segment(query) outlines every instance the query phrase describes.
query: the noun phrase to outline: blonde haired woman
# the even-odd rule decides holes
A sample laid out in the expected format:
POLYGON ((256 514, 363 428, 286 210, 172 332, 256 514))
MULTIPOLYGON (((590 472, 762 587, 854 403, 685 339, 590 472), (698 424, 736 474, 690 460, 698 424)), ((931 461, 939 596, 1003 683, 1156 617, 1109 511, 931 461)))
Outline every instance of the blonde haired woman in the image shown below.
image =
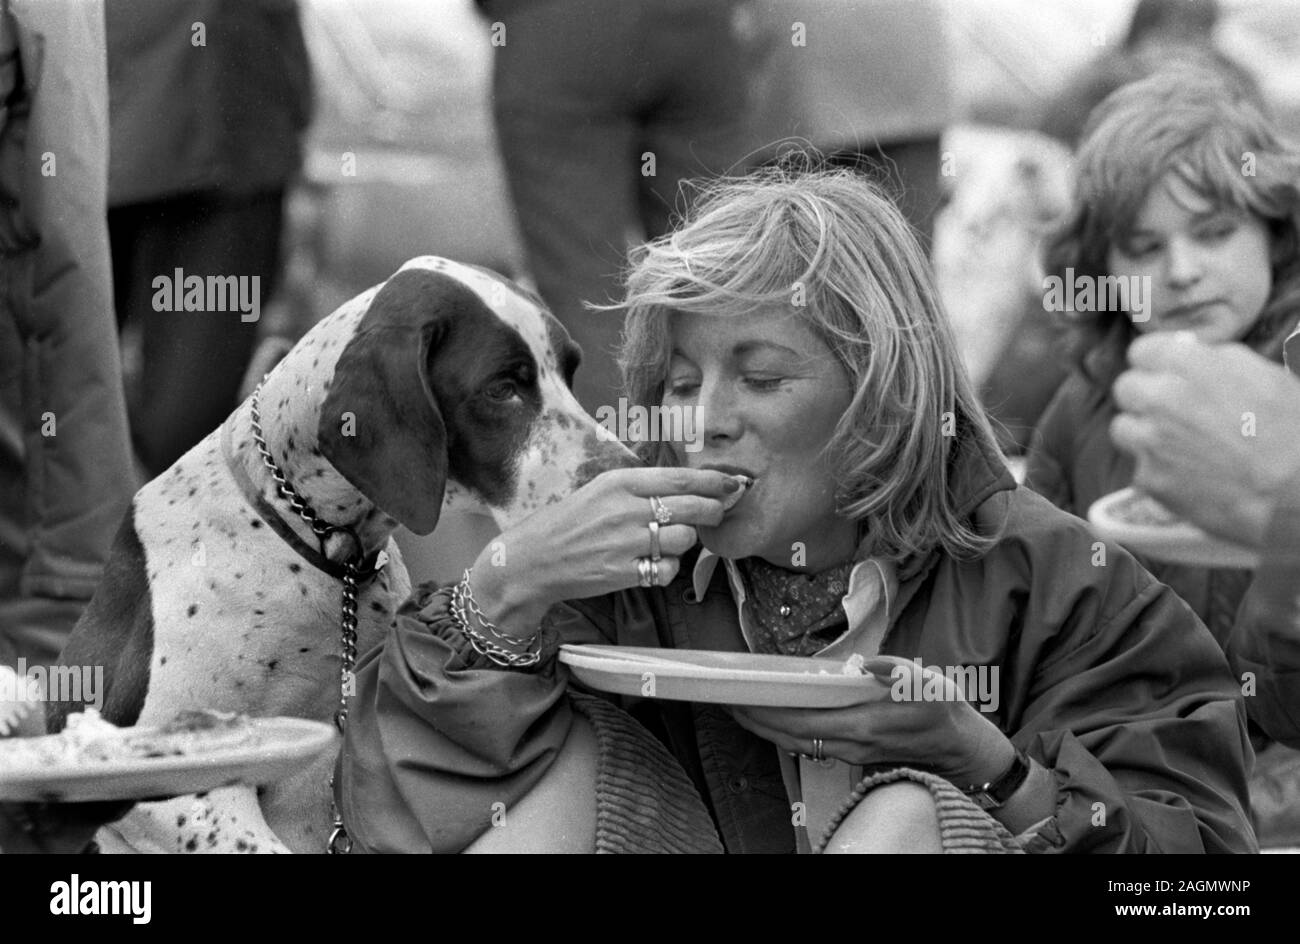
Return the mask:
POLYGON ((623 371, 634 404, 699 409, 698 440, 640 444, 651 466, 606 473, 493 541, 459 585, 417 592, 383 646, 363 659, 338 782, 340 807, 356 848, 371 851, 533 849, 791 851, 1254 851, 1255 841, 1245 814, 1247 750, 1236 687, 1214 642, 1185 605, 1116 546, 1099 544, 1086 525, 1013 482, 965 376, 918 244, 893 204, 852 173, 775 170, 718 185, 674 232, 637 253, 628 280, 623 371), (857 653, 890 694, 843 709, 740 708, 645 699, 606 700, 580 694, 554 656, 560 641, 845 657, 857 653), (827 784, 801 756, 834 761, 861 776, 831 787, 833 814, 805 832, 799 796, 827 784), (972 669, 997 683, 975 705, 924 667, 972 669))

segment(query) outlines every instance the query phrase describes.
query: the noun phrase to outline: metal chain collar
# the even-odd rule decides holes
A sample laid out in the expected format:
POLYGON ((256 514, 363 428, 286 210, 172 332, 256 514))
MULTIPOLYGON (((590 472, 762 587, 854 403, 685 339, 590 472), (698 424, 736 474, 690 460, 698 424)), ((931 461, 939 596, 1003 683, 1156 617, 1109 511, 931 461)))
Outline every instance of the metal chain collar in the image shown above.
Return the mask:
MULTIPOLYGON (((348 713, 348 696, 353 687, 353 671, 357 655, 357 612, 358 580, 365 557, 365 551, 359 537, 352 528, 330 524, 322 520, 312 507, 294 488, 269 452, 261 425, 259 399, 262 388, 260 382, 250 398, 251 425, 255 444, 267 469, 276 483, 278 493, 310 528, 319 541, 322 556, 328 559, 325 540, 334 533, 347 534, 352 540, 355 551, 342 565, 344 569, 341 611, 341 658, 339 706, 333 719, 340 733, 345 731, 348 713)), ((350 853, 352 844, 333 798, 334 777, 331 773, 330 785, 331 793, 332 829, 328 842, 328 852, 332 854, 350 853)), ((381 551, 375 562, 374 571, 381 569, 386 562, 386 555, 381 551)))

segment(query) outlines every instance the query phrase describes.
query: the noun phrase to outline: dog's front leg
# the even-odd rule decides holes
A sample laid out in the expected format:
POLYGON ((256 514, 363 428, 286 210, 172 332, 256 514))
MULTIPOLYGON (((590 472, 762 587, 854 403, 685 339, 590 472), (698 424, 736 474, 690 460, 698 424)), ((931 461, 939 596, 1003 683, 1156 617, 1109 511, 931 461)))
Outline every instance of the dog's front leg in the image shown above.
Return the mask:
POLYGON ((101 829, 96 837, 103 853, 223 853, 270 854, 290 852, 266 824, 254 789, 245 785, 214 789, 204 794, 179 797, 165 801, 139 804, 120 820, 101 829))

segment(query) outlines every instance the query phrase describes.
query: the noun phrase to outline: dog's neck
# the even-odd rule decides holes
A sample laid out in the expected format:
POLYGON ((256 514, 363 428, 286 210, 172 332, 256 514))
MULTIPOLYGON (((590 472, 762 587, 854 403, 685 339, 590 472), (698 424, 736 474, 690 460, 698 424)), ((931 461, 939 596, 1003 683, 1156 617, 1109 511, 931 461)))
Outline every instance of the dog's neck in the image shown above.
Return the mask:
MULTIPOLYGON (((305 372, 295 349, 265 380, 257 397, 262 435, 272 460, 293 489, 312 508, 320 520, 332 526, 351 528, 361 540, 365 554, 383 547, 399 523, 376 506, 343 477, 321 453, 318 442, 319 408, 325 394, 323 377, 331 375, 319 365, 305 372)), ((311 548, 320 547, 319 539, 290 502, 279 494, 277 484, 257 447, 252 422, 252 397, 234 413, 232 443, 235 461, 243 466, 254 486, 276 512, 311 548)), ((340 562, 351 554, 350 541, 340 536, 329 540, 325 548, 329 559, 340 562)))

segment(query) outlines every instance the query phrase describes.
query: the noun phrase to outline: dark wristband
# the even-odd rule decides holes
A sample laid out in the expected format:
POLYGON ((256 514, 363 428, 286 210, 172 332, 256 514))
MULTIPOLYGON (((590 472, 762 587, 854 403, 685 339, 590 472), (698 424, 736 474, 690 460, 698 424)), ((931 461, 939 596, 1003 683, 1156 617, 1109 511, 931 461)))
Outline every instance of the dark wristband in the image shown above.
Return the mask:
POLYGON ((1030 772, 1030 763, 1028 757, 1017 748, 1012 762, 1007 771, 994 780, 979 786, 969 786, 962 791, 983 810, 990 811, 998 809, 1004 805, 1026 781, 1030 772))

